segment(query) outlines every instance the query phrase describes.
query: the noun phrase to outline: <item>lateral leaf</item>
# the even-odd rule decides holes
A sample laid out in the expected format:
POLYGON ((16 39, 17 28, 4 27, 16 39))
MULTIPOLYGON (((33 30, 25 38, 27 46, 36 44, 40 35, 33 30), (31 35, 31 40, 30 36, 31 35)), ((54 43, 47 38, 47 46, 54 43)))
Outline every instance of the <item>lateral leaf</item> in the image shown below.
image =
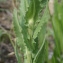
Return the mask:
POLYGON ((19 24, 17 16, 17 11, 15 7, 14 11, 13 16, 14 14, 13 19, 14 29, 16 36, 16 40, 22 49, 23 49, 24 45, 24 41, 22 33, 22 29, 19 24))
POLYGON ((40 31, 42 26, 43 26, 43 24, 48 22, 50 15, 49 14, 48 7, 46 7, 43 15, 38 25, 37 26, 37 27, 34 32, 33 37, 33 39, 35 39, 40 31))
POLYGON ((30 0, 21 0, 20 3, 20 7, 19 8, 22 15, 22 16, 26 16, 25 15, 28 10, 29 4, 30 4, 30 0))
POLYGON ((44 56, 45 48, 45 36, 43 42, 44 43, 42 43, 40 48, 34 58, 33 63, 40 63, 38 62, 42 63, 43 60, 44 62, 44 58, 45 54, 44 56))

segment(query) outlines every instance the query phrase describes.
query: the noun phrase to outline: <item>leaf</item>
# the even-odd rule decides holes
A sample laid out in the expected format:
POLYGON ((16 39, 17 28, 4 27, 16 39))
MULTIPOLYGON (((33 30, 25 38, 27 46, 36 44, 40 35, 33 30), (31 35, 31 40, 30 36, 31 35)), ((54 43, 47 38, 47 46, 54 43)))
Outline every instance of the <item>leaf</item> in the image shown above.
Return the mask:
MULTIPOLYGON (((29 50, 32 50, 32 47, 29 41, 28 41, 27 28, 25 25, 25 21, 22 17, 20 25, 18 19, 16 15, 17 15, 16 12, 17 11, 14 11, 15 13, 14 17, 15 16, 14 20, 15 19, 13 22, 14 22, 14 29, 17 37, 17 41, 18 45, 22 48, 23 51, 24 46, 27 46, 29 50)), ((16 10, 16 9, 15 8, 15 10, 16 10)))
MULTIPOLYGON (((63 55, 63 18, 62 20, 63 16, 63 13, 62 12, 63 8, 62 7, 63 3, 60 2, 59 4, 58 1, 59 0, 55 0, 54 3, 54 14, 52 19, 52 23, 54 32, 55 44, 54 57, 55 61, 54 59, 55 63, 60 63, 58 62, 62 63, 62 60, 60 56, 61 56, 62 53, 63 55), (60 60, 60 61, 57 59, 58 57, 60 60), (60 3, 61 3, 61 4, 60 5, 60 3)), ((61 0, 61 1, 62 1, 63 0, 61 0)), ((53 58, 52 57, 52 59, 53 59, 53 58)))
POLYGON ((47 6, 42 17, 38 25, 37 24, 37 28, 35 30, 33 35, 33 39, 35 39, 40 31, 42 26, 45 24, 43 23, 47 23, 49 19, 50 15, 49 17, 49 12, 47 6))
POLYGON ((28 10, 29 4, 30 4, 30 0, 21 0, 20 3, 20 8, 19 6, 20 12, 22 15, 22 16, 26 16, 25 15, 28 10))
POLYGON ((14 14, 13 19, 14 29, 16 36, 17 43, 19 44, 23 51, 24 44, 24 41, 22 33, 22 29, 19 24, 17 16, 17 11, 18 10, 14 9, 14 13, 13 16, 14 14))
POLYGON ((30 0, 30 4, 28 10, 26 14, 26 19, 28 20, 34 17, 35 13, 35 0, 30 0))
POLYGON ((31 40, 29 43, 28 37, 28 33, 27 28, 24 24, 23 22, 22 25, 23 26, 21 26, 23 30, 23 32, 22 30, 23 34, 24 42, 28 49, 32 51, 33 49, 33 45, 32 47, 31 40))
MULTIPOLYGON (((46 35, 46 23, 41 27, 41 31, 39 32, 39 34, 38 34, 38 45, 37 46, 38 46, 38 48, 34 50, 37 50, 36 54, 34 59, 35 63, 39 63, 40 62, 40 63, 44 63, 45 60, 45 55, 48 54, 45 52, 47 50, 45 49, 46 48, 46 45, 44 40, 45 40, 45 35, 46 35), (42 50, 40 51, 40 49, 42 50), (39 48, 39 49, 38 48, 39 48), (38 49, 38 50, 37 49, 38 49), (40 51, 40 52, 39 51, 40 51)), ((37 43, 37 42, 36 43, 37 43)))
POLYGON ((35 40, 35 44, 36 42, 35 46, 36 44, 34 52, 37 53, 37 52, 41 46, 43 42, 44 36, 45 38, 46 30, 46 22, 41 28, 41 30, 38 34, 37 38, 35 40))
POLYGON ((63 20, 61 19, 62 15, 60 15, 61 11, 58 9, 60 6, 58 3, 58 1, 55 1, 55 6, 54 10, 55 8, 55 13, 53 17, 53 21, 52 21, 54 32, 55 36, 55 40, 59 41, 57 42, 59 47, 60 47, 60 51, 61 49, 63 52, 62 47, 63 49, 62 43, 63 45, 63 27, 61 26, 62 24, 61 23, 63 20), (60 17, 60 18, 59 19, 59 17, 60 17), (60 43, 59 44, 59 42, 60 42, 60 43), (60 45, 61 46, 59 46, 59 45, 60 45))
POLYGON ((41 0, 30 0, 30 4, 28 8, 28 10, 26 14, 26 19, 34 18, 35 22, 38 18, 40 13, 40 10, 41 12, 46 5, 47 1, 47 0, 42 1, 44 0, 40 1, 41 0))
POLYGON ((38 45, 40 49, 42 42, 43 44, 43 40, 46 34, 46 22, 42 27, 40 32, 38 34, 38 45))
POLYGON ((43 43, 42 43, 40 48, 34 58, 33 63, 40 63, 38 62, 42 63, 42 59, 44 62, 44 58, 45 46, 45 39, 44 37, 43 43))

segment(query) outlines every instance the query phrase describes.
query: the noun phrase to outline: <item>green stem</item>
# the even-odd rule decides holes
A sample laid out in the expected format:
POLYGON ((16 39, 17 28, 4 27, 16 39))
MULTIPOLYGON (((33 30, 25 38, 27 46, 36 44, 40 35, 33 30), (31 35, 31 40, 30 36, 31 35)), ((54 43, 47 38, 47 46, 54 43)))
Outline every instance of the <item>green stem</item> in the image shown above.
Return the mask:
POLYGON ((24 63, 32 63, 32 52, 28 50, 27 46, 26 48, 26 52, 24 58, 24 63))

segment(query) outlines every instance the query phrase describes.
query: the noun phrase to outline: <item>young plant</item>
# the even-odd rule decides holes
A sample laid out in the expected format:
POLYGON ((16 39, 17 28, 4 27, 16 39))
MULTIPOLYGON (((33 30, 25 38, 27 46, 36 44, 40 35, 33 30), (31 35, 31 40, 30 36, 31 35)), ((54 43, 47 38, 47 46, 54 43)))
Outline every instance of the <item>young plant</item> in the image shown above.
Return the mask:
POLYGON ((15 7, 13 14, 13 19, 14 29, 16 36, 15 48, 13 49, 15 49, 15 53, 17 58, 18 63, 43 63, 48 60, 46 58, 47 54, 46 49, 47 45, 46 38, 46 29, 47 23, 49 19, 50 15, 49 17, 48 5, 48 1, 46 0, 19 0, 21 1, 20 4, 19 9, 18 11, 15 7))

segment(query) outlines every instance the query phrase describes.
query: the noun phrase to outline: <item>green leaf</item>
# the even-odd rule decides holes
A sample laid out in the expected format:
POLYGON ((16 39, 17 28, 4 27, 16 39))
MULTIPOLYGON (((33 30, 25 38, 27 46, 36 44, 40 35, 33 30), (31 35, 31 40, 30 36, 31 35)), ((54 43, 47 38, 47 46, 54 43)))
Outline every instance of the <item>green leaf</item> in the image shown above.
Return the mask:
POLYGON ((35 39, 40 31, 42 26, 45 24, 43 23, 47 23, 49 19, 50 15, 49 14, 48 7, 46 7, 43 15, 38 25, 37 26, 37 27, 34 32, 33 37, 33 39, 35 39))
POLYGON ((20 8, 20 14, 21 12, 22 16, 26 16, 25 15, 28 10, 29 4, 30 4, 30 0, 20 0, 20 5, 19 10, 20 8))
POLYGON ((22 29, 19 24, 17 16, 17 10, 15 8, 14 11, 13 16, 14 14, 13 19, 14 29, 16 36, 17 43, 18 43, 23 50, 24 47, 24 41, 22 33, 22 29))
POLYGON ((38 34, 38 44, 39 48, 40 48, 44 38, 46 34, 46 22, 42 27, 40 32, 38 34))
POLYGON ((43 63, 42 61, 44 61, 44 57, 45 47, 45 37, 43 41, 43 42, 40 48, 34 58, 33 63, 40 63, 38 62, 43 63))
MULTIPOLYGON (((62 13, 63 7, 62 9, 63 5, 62 0, 60 1, 62 2, 58 2, 58 0, 55 0, 54 3, 54 14, 52 19, 52 23, 54 32, 55 44, 54 57, 53 55, 54 59, 53 61, 55 61, 55 63, 62 63, 61 56, 62 53, 63 55, 63 11, 62 13), (57 59, 58 57, 60 60, 60 61, 57 59)), ((52 59, 53 59, 53 58, 52 57, 52 59)))
POLYGON ((28 41, 27 28, 25 25, 24 19, 23 18, 20 25, 17 17, 16 10, 15 8, 14 13, 14 22, 13 20, 14 24, 14 28, 16 36, 17 40, 16 38, 17 42, 22 49, 23 51, 24 46, 27 46, 29 50, 32 50, 32 47, 29 41, 28 41))
POLYGON ((28 10, 26 14, 26 18, 27 20, 34 17, 35 13, 35 0, 30 0, 30 4, 28 10))
POLYGON ((45 7, 47 3, 47 0, 35 0, 35 14, 34 18, 35 22, 38 18, 39 21, 40 14, 43 14, 41 13, 45 7))

